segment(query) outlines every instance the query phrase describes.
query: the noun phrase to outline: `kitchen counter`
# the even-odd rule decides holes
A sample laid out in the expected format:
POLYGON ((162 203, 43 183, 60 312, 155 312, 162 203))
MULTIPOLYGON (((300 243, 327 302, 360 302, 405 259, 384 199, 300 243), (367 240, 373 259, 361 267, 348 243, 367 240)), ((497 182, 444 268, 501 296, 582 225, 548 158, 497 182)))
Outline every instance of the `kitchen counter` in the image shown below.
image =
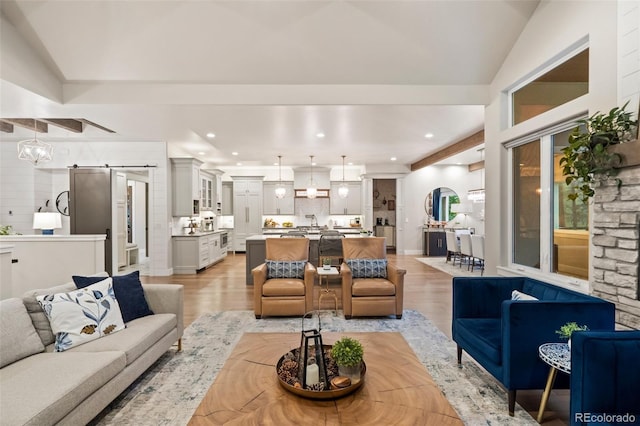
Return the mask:
POLYGON ((219 229, 221 230, 211 231, 204 231, 200 232, 200 231, 196 232, 193 234, 175 234, 171 236, 173 237, 195 237, 204 236, 222 233, 223 232, 228 232, 228 230, 224 229, 219 229))
MULTIPOLYGON (((287 233, 291 231, 304 230, 309 235, 320 234, 322 231, 330 229, 319 229, 317 228, 309 230, 305 230, 304 227, 300 228, 292 227, 264 227, 263 230, 263 234, 278 234, 278 235, 287 233)), ((332 229, 341 233, 346 234, 359 234, 362 228, 350 227, 335 227, 332 229)))

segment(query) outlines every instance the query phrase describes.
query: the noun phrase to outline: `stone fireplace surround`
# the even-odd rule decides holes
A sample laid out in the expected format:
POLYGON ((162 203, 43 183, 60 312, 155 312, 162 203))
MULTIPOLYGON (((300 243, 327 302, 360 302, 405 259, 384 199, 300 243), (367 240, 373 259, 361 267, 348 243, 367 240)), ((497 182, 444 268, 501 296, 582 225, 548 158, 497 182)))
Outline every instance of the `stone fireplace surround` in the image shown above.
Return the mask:
MULTIPOLYGON (((617 327, 621 329, 640 329, 640 188, 640 163, 636 163, 621 170, 618 176, 623 182, 619 190, 613 181, 597 188, 593 201, 592 242, 592 260, 593 272, 590 279, 590 292, 594 295, 615 303, 617 327)), ((629 142, 626 150, 640 151, 640 141, 629 142)))

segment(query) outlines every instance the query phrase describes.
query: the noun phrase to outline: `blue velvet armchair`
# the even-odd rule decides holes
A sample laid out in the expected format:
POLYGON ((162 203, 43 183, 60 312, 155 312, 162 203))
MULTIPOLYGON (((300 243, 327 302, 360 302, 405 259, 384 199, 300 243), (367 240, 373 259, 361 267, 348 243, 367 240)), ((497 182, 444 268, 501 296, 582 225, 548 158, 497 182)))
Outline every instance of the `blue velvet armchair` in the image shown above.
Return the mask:
POLYGON ((572 335, 571 353, 570 402, 570 425, 575 426, 590 425, 640 424, 640 330, 630 331, 598 332, 589 331, 577 332, 572 335))
MULTIPOLYGON (((459 367, 461 363, 463 349, 504 386, 508 392, 508 413, 513 416, 517 389, 544 389, 550 368, 539 359, 538 349, 541 344, 561 341, 555 332, 562 325, 571 321, 587 325, 590 330, 614 330, 615 305, 604 300, 525 277, 454 277, 453 284, 452 336, 457 345, 459 367), (540 300, 510 300, 513 289, 535 297, 540 300)), ((558 376, 555 388, 568 388, 569 378, 558 376)))

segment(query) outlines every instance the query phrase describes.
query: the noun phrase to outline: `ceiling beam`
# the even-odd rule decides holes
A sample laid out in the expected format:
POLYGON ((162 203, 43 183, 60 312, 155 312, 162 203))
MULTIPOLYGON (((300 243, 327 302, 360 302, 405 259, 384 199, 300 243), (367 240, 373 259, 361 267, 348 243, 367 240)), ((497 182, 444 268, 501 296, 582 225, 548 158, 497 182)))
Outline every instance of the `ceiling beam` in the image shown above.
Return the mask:
POLYGON ((485 161, 483 160, 477 162, 469 164, 468 167, 468 171, 471 172, 472 172, 486 168, 485 167, 485 161))
POLYGON ((72 132, 77 133, 82 133, 84 129, 84 122, 74 119, 49 118, 44 118, 40 120, 72 132))
POLYGON ((10 123, 0 120, 0 131, 7 133, 13 133, 14 129, 14 126, 10 123))
POLYGON ((2 118, 2 121, 21 127, 25 128, 29 130, 41 133, 48 133, 48 125, 44 122, 37 119, 29 118, 2 118))
POLYGON ((411 165, 411 171, 415 171, 436 163, 454 155, 461 153, 467 150, 484 143, 484 129, 474 134, 455 143, 444 148, 437 152, 426 157, 412 164, 411 165))
POLYGON ((90 125, 97 128, 110 133, 116 133, 115 131, 105 127, 97 124, 89 120, 85 119, 78 119, 81 121, 86 124, 90 125))

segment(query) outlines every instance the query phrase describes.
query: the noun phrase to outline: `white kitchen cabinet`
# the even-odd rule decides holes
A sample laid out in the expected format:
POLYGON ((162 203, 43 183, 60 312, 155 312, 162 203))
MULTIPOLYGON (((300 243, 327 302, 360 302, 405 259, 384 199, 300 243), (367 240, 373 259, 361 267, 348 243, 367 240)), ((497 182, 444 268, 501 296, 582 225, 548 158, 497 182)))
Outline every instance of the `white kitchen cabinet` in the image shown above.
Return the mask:
POLYGON ((221 209, 221 215, 233 215, 233 182, 226 181, 221 183, 221 191, 222 195, 221 204, 222 202, 221 209))
POLYGON ((243 252, 246 251, 246 238, 251 235, 262 233, 262 209, 263 181, 263 177, 233 177, 233 193, 234 229, 234 250, 243 252))
POLYGON ((361 182, 344 182, 348 186, 349 190, 348 196, 344 199, 339 197, 338 191, 343 182, 341 181, 331 182, 330 187, 330 214, 335 215, 345 215, 360 214, 362 213, 361 200, 361 182))
POLYGON ((271 182, 263 182, 263 215, 294 215, 294 183, 289 181, 281 182, 286 191, 284 198, 278 199, 275 195, 275 190, 280 183, 280 182, 271 182))
POLYGON ((207 173, 200 171, 200 190, 201 210, 212 210, 213 206, 214 190, 214 185, 215 177, 207 173))
POLYGON ((173 216, 178 217, 191 216, 199 213, 201 193, 200 167, 203 163, 197 159, 189 158, 171 158, 172 168, 172 208, 173 216))
POLYGON ((215 233, 189 236, 175 236, 172 238, 173 254, 173 270, 174 274, 194 274, 198 271, 208 267, 224 259, 227 254, 227 249, 221 247, 220 243, 221 237, 221 232, 213 232, 215 233))

